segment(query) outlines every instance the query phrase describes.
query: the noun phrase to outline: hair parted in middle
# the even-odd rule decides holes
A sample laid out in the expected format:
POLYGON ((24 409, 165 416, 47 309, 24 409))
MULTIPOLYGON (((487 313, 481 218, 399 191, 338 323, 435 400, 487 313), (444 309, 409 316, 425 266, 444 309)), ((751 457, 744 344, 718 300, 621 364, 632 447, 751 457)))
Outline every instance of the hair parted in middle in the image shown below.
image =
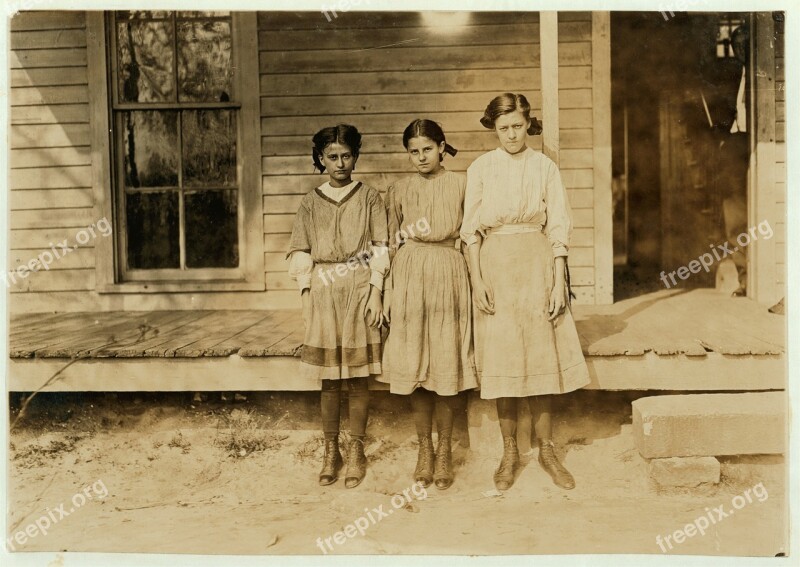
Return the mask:
POLYGON ((338 143, 349 147, 354 157, 358 158, 361 147, 361 135, 355 126, 344 124, 337 124, 336 126, 328 127, 322 129, 315 134, 312 139, 313 145, 312 152, 313 166, 322 173, 326 170, 321 160, 324 151, 327 146, 333 143, 338 143))
MULTIPOLYGON (((458 151, 446 142, 444 131, 438 123, 428 119, 416 119, 409 124, 404 131, 403 136, 403 145, 408 150, 408 144, 411 139, 417 137, 426 137, 432 140, 438 145, 444 142, 445 146, 444 152, 452 156, 456 155, 458 151)), ((440 161, 445 156, 440 155, 440 161)))
POLYGON ((530 135, 537 135, 542 133, 542 123, 534 117, 530 115, 531 107, 526 97, 522 94, 504 93, 492 99, 485 109, 483 117, 480 119, 480 123, 487 129, 494 129, 496 120, 501 116, 507 114, 517 111, 520 111, 526 119, 530 121, 530 126, 526 132, 530 135))

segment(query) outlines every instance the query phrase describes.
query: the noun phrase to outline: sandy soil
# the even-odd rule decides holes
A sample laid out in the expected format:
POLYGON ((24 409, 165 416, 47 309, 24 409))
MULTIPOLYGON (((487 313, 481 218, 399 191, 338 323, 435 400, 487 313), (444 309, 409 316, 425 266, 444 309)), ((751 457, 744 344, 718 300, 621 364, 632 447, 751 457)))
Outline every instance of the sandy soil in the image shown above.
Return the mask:
POLYGON ((39 533, 22 544, 11 541, 17 551, 83 551, 218 554, 323 554, 316 540, 320 537, 327 554, 518 554, 645 553, 662 554, 655 537, 669 534, 722 505, 732 513, 731 499, 761 481, 770 496, 761 503, 757 499, 666 552, 676 554, 745 555, 773 556, 784 552, 787 528, 783 458, 759 457, 725 460, 721 484, 690 489, 657 489, 648 478, 647 465, 633 447, 629 399, 594 393, 563 414, 557 431, 567 465, 578 480, 575 491, 558 490, 537 464, 535 450, 527 453, 515 486, 501 497, 483 494, 493 489, 491 477, 500 453, 483 455, 455 445, 456 483, 447 491, 408 492, 411 501, 394 510, 392 497, 412 487, 411 475, 416 459, 415 437, 408 409, 388 394, 374 395, 368 442, 369 472, 361 487, 345 490, 342 481, 323 489, 315 483, 322 452, 313 394, 259 394, 240 404, 217 402, 192 405, 188 395, 47 395, 36 399, 19 427, 11 434, 10 471, 10 536, 60 507, 69 514, 51 525, 46 535, 39 533), (331 539, 331 551, 323 541, 379 506, 389 513, 340 545, 331 539), (74 495, 88 486, 107 488, 105 499, 90 487, 85 505, 74 507, 74 495))

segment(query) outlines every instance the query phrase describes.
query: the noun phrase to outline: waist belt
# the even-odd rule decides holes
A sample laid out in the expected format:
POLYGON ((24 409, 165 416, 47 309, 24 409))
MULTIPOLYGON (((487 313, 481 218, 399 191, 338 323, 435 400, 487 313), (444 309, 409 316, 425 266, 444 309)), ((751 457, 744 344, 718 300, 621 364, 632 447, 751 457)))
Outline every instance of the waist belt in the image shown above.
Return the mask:
POLYGON ((413 246, 431 246, 438 247, 451 248, 455 249, 457 239, 453 238, 440 241, 426 241, 412 240, 410 239, 405 242, 406 246, 410 245, 413 246))
POLYGON ((542 232, 542 225, 538 223, 511 223, 507 224, 503 224, 486 230, 487 235, 492 234, 513 234, 533 232, 542 232))

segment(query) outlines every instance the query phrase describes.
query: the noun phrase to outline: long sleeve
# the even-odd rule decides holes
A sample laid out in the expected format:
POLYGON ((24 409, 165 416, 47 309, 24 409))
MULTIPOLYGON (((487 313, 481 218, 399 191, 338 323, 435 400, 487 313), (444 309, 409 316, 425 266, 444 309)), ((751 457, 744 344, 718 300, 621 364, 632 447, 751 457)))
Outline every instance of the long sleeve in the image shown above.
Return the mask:
POLYGON ((572 215, 567 196, 558 168, 554 163, 550 163, 547 169, 545 188, 546 216, 546 223, 543 230, 551 244, 554 256, 568 256, 568 251, 572 229, 572 215))
POLYGON ((384 280, 389 268, 387 224, 387 213, 386 206, 383 199, 374 189, 369 201, 370 211, 370 227, 371 251, 369 263, 371 271, 370 284, 382 292, 384 285, 384 280))
POLYGON ((384 245, 378 246, 372 245, 369 263, 371 273, 370 284, 382 292, 384 288, 384 282, 389 271, 390 264, 390 260, 388 252, 388 247, 384 245))
POLYGON ((301 292, 311 286, 311 275, 314 263, 311 256, 311 240, 309 235, 310 215, 307 202, 304 200, 301 204, 295 217, 287 258, 289 258, 289 276, 296 281, 301 292))
POLYGON ((384 292, 391 292, 393 287, 392 282, 391 264, 397 252, 399 243, 398 238, 399 232, 402 225, 402 208, 397 193, 397 184, 393 184, 387 189, 386 200, 388 223, 388 230, 389 244, 387 258, 389 262, 389 269, 386 277, 384 281, 384 292))
POLYGON ((307 197, 303 199, 295 217, 287 255, 287 259, 295 251, 311 252, 311 239, 309 234, 309 230, 311 226, 311 215, 308 206, 308 202, 307 197))
POLYGON ((402 207, 397 194, 397 188, 396 184, 392 184, 387 191, 387 206, 388 228, 390 258, 393 258, 397 251, 398 243, 398 235, 402 225, 402 207))
POLYGON ((480 212, 482 204, 483 184, 482 176, 477 163, 473 163, 467 170, 467 179, 464 203, 464 213, 462 225, 460 232, 461 240, 468 246, 476 243, 478 239, 476 235, 480 230, 480 212))
POLYGON ((290 253, 288 273, 290 277, 297 282, 298 287, 301 292, 305 289, 310 289, 311 285, 311 280, 314 263, 309 252, 297 250, 290 253))

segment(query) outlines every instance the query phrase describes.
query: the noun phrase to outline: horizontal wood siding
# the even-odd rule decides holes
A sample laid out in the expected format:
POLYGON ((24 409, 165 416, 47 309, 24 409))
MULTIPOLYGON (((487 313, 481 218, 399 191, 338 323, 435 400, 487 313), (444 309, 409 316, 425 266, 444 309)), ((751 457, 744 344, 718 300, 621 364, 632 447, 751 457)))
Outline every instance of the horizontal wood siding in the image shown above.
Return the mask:
MULTIPOLYGON (((88 100, 89 94, 86 61, 85 12, 23 12, 14 17, 10 24, 10 239, 9 271, 28 263, 66 239, 75 247, 77 233, 95 222, 93 207, 88 100)), ((10 292, 88 292, 94 289, 94 262, 93 238, 51 264, 50 268, 27 276, 10 285, 10 292)))
POLYGON ((786 204, 786 184, 787 180, 786 157, 787 152, 785 140, 786 122, 785 44, 784 22, 775 21, 775 97, 776 111, 775 180, 775 218, 780 219, 780 224, 775 231, 776 235, 775 249, 776 263, 776 296, 781 297, 785 296, 786 292, 787 273, 786 252, 787 247, 786 236, 787 209, 786 204))
POLYGON ((573 211, 574 229, 569 261, 573 287, 581 303, 595 303, 594 180, 593 128, 592 117, 592 14, 588 12, 560 13, 558 17, 559 82, 559 115, 560 166, 573 211), (584 53, 588 56, 578 59, 561 57, 565 53, 584 53), (578 191, 583 192, 581 198, 574 198, 578 191), (583 121, 574 120, 578 116, 584 116, 583 121), (571 115, 573 120, 564 120, 571 115))
MULTIPOLYGON (((91 240, 49 267, 12 286, 12 298, 11 311, 274 308, 298 305, 297 295, 286 273, 285 253, 293 220, 302 195, 326 179, 312 170, 309 139, 317 129, 342 121, 356 124, 364 135, 362 159, 358 163, 357 177, 383 191, 396 179, 414 172, 402 147, 401 132, 412 119, 425 117, 440 121, 459 154, 446 160, 446 167, 462 173, 477 156, 496 147, 496 137, 478 123, 484 107, 492 97, 503 91, 523 92, 532 103, 535 116, 542 118, 538 13, 472 13, 468 22, 453 26, 427 25, 417 13, 343 13, 328 23, 320 12, 258 14, 260 112, 261 158, 261 195, 264 212, 263 249, 267 292, 161 293, 104 294, 95 292, 95 254, 91 240)), ((10 243, 10 270, 28 262, 44 251, 96 221, 93 181, 85 12, 52 12, 19 13, 10 22, 10 243)), ((595 302, 595 199, 593 154, 592 21, 590 13, 559 14, 559 141, 562 172, 575 218, 570 264, 580 303, 595 302)), ((531 146, 541 150, 541 137, 534 137, 531 146)))
MULTIPOLYGON (((481 154, 497 147, 496 136, 478 123, 486 104, 500 91, 524 92, 534 108, 534 114, 541 119, 541 75, 539 67, 539 14, 473 13, 467 23, 446 29, 427 27, 417 13, 347 13, 327 22, 322 14, 259 13, 264 233, 267 290, 294 290, 294 283, 287 277, 285 254, 294 217, 302 196, 327 178, 313 172, 310 154, 310 138, 318 129, 341 121, 356 125, 365 137, 355 177, 383 191, 395 180, 413 172, 402 145, 401 132, 414 118, 427 117, 440 122, 459 155, 446 158, 445 166, 461 173, 481 154)), ((571 260, 573 280, 582 302, 593 302, 593 228, 591 15, 585 15, 576 20, 559 22, 559 94, 561 110, 561 160, 571 203, 575 211, 575 227, 571 260)), ((534 137, 532 147, 541 149, 541 137, 534 137)))
POLYGON ((279 257, 286 249, 294 215, 304 194, 326 178, 313 173, 310 155, 310 138, 317 129, 339 122, 354 123, 364 136, 356 177, 384 192, 394 180, 413 172, 402 145, 401 132, 412 119, 426 117, 439 121, 459 154, 446 160, 447 168, 462 172, 481 154, 496 147, 496 138, 479 124, 479 119, 490 97, 506 89, 524 92, 538 110, 541 104, 538 53, 538 14, 530 13, 521 18, 499 13, 472 14, 470 21, 445 33, 425 25, 419 13, 347 13, 328 23, 322 14, 259 13, 260 60, 262 96, 262 169, 263 175, 266 277, 268 290, 294 288, 279 257))

